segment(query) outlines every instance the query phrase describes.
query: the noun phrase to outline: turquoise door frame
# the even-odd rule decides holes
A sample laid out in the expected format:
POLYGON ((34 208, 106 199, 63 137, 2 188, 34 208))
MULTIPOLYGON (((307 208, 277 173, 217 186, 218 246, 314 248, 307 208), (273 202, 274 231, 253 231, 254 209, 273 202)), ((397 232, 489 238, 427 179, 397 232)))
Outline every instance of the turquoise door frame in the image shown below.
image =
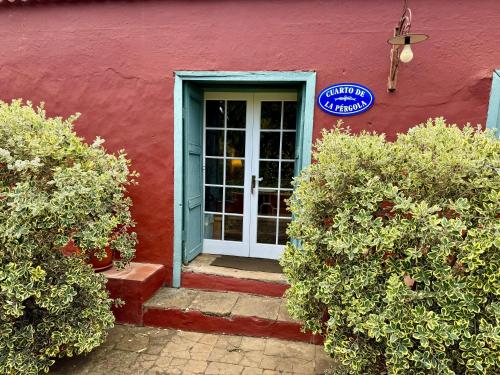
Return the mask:
POLYGON ((493 72, 492 83, 488 112, 487 117, 486 127, 492 130, 495 134, 497 138, 500 138, 500 69, 493 72))
POLYGON ((302 114, 299 118, 301 129, 301 143, 297 157, 298 164, 302 169, 311 163, 313 121, 315 97, 316 73, 311 71, 275 72, 238 72, 216 71, 175 71, 174 98, 174 211, 173 268, 172 283, 173 287, 180 287, 181 279, 181 269, 183 257, 182 241, 183 237, 183 218, 184 206, 183 202, 184 168, 184 127, 183 123, 184 105, 184 91, 186 82, 198 83, 202 85, 217 84, 239 85, 250 84, 293 84, 301 87, 301 98, 302 114))

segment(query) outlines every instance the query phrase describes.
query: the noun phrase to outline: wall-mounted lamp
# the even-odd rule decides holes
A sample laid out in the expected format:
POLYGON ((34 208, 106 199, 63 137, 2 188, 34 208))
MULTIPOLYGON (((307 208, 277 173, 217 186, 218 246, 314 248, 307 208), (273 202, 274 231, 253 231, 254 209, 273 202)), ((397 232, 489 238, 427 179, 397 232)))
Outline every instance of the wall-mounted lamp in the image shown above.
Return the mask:
POLYGON ((411 20, 412 15, 410 10, 407 5, 407 0, 405 0, 404 3, 403 13, 399 23, 394 30, 394 36, 388 40, 388 43, 392 45, 391 52, 391 62, 390 71, 388 79, 388 91, 393 93, 396 89, 397 73, 398 72, 399 62, 408 63, 413 59, 413 52, 410 45, 424 41, 430 37, 425 34, 410 34, 411 20))

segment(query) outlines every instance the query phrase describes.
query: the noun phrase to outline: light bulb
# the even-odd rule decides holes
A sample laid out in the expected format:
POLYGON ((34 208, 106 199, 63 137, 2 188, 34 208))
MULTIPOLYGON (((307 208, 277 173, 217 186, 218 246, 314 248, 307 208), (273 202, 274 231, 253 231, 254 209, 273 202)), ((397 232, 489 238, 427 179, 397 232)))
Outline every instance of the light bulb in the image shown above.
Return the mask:
POLYGON ((411 61, 413 58, 413 53, 410 44, 405 44, 403 49, 400 55, 400 61, 404 62, 402 63, 407 63, 411 61))

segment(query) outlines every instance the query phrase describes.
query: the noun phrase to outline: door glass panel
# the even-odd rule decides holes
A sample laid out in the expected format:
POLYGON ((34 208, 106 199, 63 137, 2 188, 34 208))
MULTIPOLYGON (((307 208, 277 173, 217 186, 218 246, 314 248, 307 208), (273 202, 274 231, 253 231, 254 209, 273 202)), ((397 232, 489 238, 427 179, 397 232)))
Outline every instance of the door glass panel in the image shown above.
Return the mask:
POLYGON ((264 101, 261 105, 261 129, 280 129, 281 123, 281 113, 282 101, 276 101, 268 102, 264 101))
POLYGON ((259 174, 262 179, 259 184, 260 187, 278 187, 278 175, 279 161, 260 161, 259 166, 259 174))
POLYGON ((283 129, 287 129, 294 130, 296 129, 296 124, 297 118, 296 120, 297 112, 297 103, 295 102, 284 102, 284 108, 283 125, 283 129))
POLYGON ((280 201, 279 216, 282 217, 291 217, 291 213, 288 210, 287 204, 286 201, 287 200, 291 197, 291 191, 287 191, 281 190, 280 193, 280 201))
POLYGON ((242 241, 243 229, 243 217, 241 216, 225 215, 224 222, 224 240, 238 241, 242 241))
POLYGON ((223 160, 221 159, 206 158, 206 164, 205 168, 206 172, 206 181, 205 179, 206 184, 212 184, 223 185, 223 176, 224 172, 223 167, 223 160))
POLYGON ((224 130, 206 130, 206 145, 205 147, 207 156, 223 156, 224 148, 224 130))
POLYGON ((226 149, 226 156, 231 157, 245 157, 245 131, 235 131, 227 130, 226 141, 227 142, 226 149))
POLYGON ((294 162, 281 162, 281 187, 284 188, 292 188, 292 187, 291 183, 294 175, 294 162))
POLYGON ((261 121, 259 143, 259 177, 263 179, 259 184, 257 219, 257 243, 282 245, 287 243, 286 228, 291 219, 291 215, 287 209, 286 200, 291 197, 292 188, 291 183, 294 175, 296 132, 296 113, 297 109, 296 102, 285 101, 281 102, 261 102, 261 121))
POLYGON ((276 244, 276 219, 272 218, 263 218, 259 217, 257 221, 257 242, 259 243, 276 244))
POLYGON ((205 211, 216 212, 222 212, 223 187, 205 186, 205 211))
POLYGON ((259 190, 258 203, 258 214, 261 215, 272 216, 276 216, 278 211, 277 202, 278 190, 271 191, 267 190, 259 190))
POLYGON ((280 132, 261 132, 260 137, 260 159, 279 159, 280 141, 280 132))
POLYGON ((226 185, 243 186, 244 184, 244 166, 245 164, 243 159, 231 159, 226 161, 226 185))
POLYGON ((225 201, 225 213, 234 213, 243 214, 244 190, 236 188, 226 188, 225 201))
POLYGON ((204 227, 204 238, 207 239, 222 240, 222 215, 216 214, 205 214, 204 227))
POLYGON ((224 100, 206 100, 206 126, 209 127, 220 127, 220 128, 224 127, 224 100))
POLYGON ((295 132, 285 132, 284 131, 283 136, 282 154, 281 157, 283 159, 295 159, 295 132))
POLYGON ((246 101, 227 101, 227 128, 245 128, 246 118, 246 101))
POLYGON ((286 235, 286 231, 287 227, 290 222, 290 220, 288 219, 279 219, 279 223, 278 240, 278 244, 283 245, 285 245, 288 240, 288 236, 286 235))

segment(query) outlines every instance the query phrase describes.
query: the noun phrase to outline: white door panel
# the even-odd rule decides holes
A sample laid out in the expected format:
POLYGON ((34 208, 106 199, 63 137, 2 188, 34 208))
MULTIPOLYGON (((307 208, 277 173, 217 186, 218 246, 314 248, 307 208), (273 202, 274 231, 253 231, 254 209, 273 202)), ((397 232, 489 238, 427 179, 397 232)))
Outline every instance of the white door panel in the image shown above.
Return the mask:
POLYGON ((281 256, 286 239, 286 225, 291 221, 291 215, 286 209, 285 200, 290 196, 292 189, 290 184, 294 169, 295 157, 296 107, 297 95, 293 93, 263 93, 254 95, 254 113, 252 175, 256 177, 256 186, 251 197, 250 256, 255 257, 277 259, 281 256))

